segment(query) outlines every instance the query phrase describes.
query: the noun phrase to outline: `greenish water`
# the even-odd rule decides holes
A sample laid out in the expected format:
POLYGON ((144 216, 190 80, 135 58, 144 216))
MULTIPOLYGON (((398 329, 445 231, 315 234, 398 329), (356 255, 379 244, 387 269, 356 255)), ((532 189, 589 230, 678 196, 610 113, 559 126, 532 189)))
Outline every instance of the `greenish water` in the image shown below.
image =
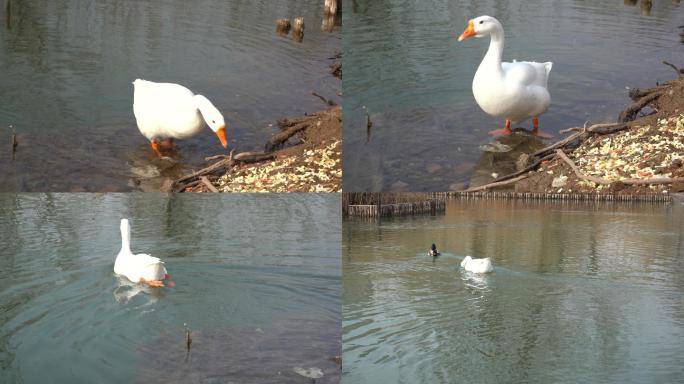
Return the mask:
POLYGON ((154 159, 147 139, 138 131, 132 109, 133 97, 132 81, 140 77, 152 81, 179 83, 208 97, 225 116, 230 149, 237 152, 260 150, 272 134, 279 131, 275 123, 277 119, 319 110, 325 107, 312 91, 339 102, 340 81, 329 74, 330 57, 342 47, 338 28, 332 33, 321 32, 323 1, 281 0, 131 1, 1 0, 0 5, 0 143, 0 172, 4 176, 0 191, 125 191, 139 189, 130 179, 174 176, 204 164, 204 157, 226 152, 208 127, 195 138, 180 141, 180 163, 174 167, 154 159), (302 43, 275 34, 275 19, 304 16, 306 30, 302 43), (15 127, 20 141, 14 162, 9 149, 10 135, 9 124, 15 127))
POLYGON ((340 245, 340 199, 338 194, 187 196, 152 194, 0 194, 0 309, 0 383, 97 383, 174 382, 309 383, 291 371, 293 367, 320 367, 326 376, 317 382, 339 383, 340 367, 327 359, 340 354, 341 288, 340 245), (132 252, 147 252, 162 259, 176 284, 174 288, 152 289, 129 283, 113 275, 113 262, 120 248, 119 219, 128 216, 132 225, 132 252), (194 331, 190 354, 186 349, 184 322, 194 331))
POLYGON ((353 383, 617 383, 670 383, 680 381, 684 373, 684 208, 661 205, 641 205, 534 203, 491 201, 450 201, 445 215, 400 218, 380 221, 351 219, 343 221, 343 381, 353 383), (494 272, 484 276, 461 273, 458 266, 464 255, 493 258, 494 272), (444 254, 434 261, 425 253, 433 241, 444 254))
MULTIPOLYGON (((532 0, 520 1, 498 0, 469 1, 463 0, 356 0, 344 2, 343 46, 345 66, 344 85, 344 191, 379 191, 405 188, 410 191, 442 191, 461 187, 468 181, 481 154, 479 146, 491 140, 486 132, 503 126, 503 122, 484 113, 475 102, 471 90, 472 78, 488 47, 488 39, 470 39, 460 43, 456 40, 469 19, 486 13, 502 21, 506 35, 505 60, 550 61, 554 63, 549 82, 552 101, 550 108, 541 118, 541 130, 556 134, 562 128, 582 125, 587 119, 592 122, 613 121, 629 101, 625 87, 649 87, 660 81, 674 79, 674 70, 662 64, 662 60, 683 64, 684 46, 678 41, 683 10, 678 1, 654 1, 648 14, 634 1, 532 0), (365 111, 372 119, 371 139, 367 138, 365 111)), ((530 121, 518 125, 530 129, 530 121)))

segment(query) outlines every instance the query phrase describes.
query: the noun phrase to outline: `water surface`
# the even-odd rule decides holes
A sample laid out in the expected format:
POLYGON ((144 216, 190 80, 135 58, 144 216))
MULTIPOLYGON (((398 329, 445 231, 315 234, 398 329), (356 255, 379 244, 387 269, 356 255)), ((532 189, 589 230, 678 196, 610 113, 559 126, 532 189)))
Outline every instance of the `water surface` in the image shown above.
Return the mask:
POLYGON ((174 176, 203 164, 204 157, 226 152, 208 126, 197 137, 182 141, 180 163, 172 167, 153 158, 149 143, 138 131, 132 110, 133 94, 132 81, 141 78, 153 81, 178 83, 208 97, 223 114, 228 125, 229 149, 240 151, 261 150, 271 134, 278 131, 274 121, 285 116, 295 116, 323 108, 324 104, 310 93, 314 91, 339 102, 340 81, 329 74, 330 57, 341 47, 339 32, 325 33, 320 30, 324 3, 295 0, 222 1, 216 0, 193 2, 178 0, 150 1, 98 1, 88 2, 32 0, 28 1, 3 0, 0 15, 0 141, 10 143, 10 124, 16 129, 19 139, 18 151, 13 162, 9 145, 0 150, 0 171, 3 175, 0 191, 124 191, 138 188, 130 179, 174 176), (275 34, 275 19, 304 16, 306 31, 302 43, 275 34))
POLYGON ((666 383, 679 381, 684 373, 680 358, 684 353, 684 210, 663 205, 547 204, 481 201, 450 201, 444 216, 426 216, 377 221, 349 219, 343 222, 343 380, 355 383, 496 383, 500 382, 607 383, 666 383), (494 272, 484 277, 460 272, 458 265, 465 255, 493 258, 494 272), (433 261, 425 252, 434 241, 444 254, 433 261))
MULTIPOLYGON (((613 121, 628 102, 626 87, 643 87, 674 78, 674 70, 661 64, 662 60, 683 63, 684 47, 678 40, 683 11, 678 1, 654 1, 648 13, 633 1, 579 1, 437 0, 433 1, 411 0, 355 0, 344 3, 345 26, 343 32, 345 69, 344 92, 345 127, 344 131, 345 173, 344 190, 351 191, 406 189, 412 191, 438 191, 461 188, 468 180, 481 153, 478 147, 491 139, 486 132, 503 126, 503 121, 487 116, 475 103, 471 90, 472 78, 488 47, 488 39, 470 39, 460 43, 456 40, 469 19, 486 13, 502 21, 506 35, 505 60, 553 61, 554 65, 548 82, 553 104, 541 118, 541 129, 556 134, 560 129, 583 124, 587 119, 593 122, 613 121), (366 126, 366 111, 373 122, 369 141, 366 126)), ((530 121, 519 124, 530 129, 530 121)))
POLYGON ((291 370, 295 367, 317 367, 325 371, 324 383, 339 382, 339 366, 328 359, 340 354, 341 288, 339 194, 188 196, 153 194, 0 194, 0 309, 0 383, 179 382, 308 383, 291 370), (148 252, 162 259, 176 284, 173 288, 153 289, 130 283, 113 275, 113 261, 120 248, 119 218, 129 217, 132 228, 132 252, 148 252), (192 329, 193 339, 190 354, 186 348, 184 323, 192 329))

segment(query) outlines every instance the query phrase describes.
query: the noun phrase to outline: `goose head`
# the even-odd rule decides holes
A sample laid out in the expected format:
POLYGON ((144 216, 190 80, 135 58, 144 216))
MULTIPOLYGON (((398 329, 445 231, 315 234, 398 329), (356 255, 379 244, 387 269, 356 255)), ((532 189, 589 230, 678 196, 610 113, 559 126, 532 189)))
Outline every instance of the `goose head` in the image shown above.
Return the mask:
POLYGON ((213 104, 205 97, 201 95, 195 95, 194 97, 198 109, 202 115, 205 121, 212 131, 216 134, 225 149, 227 146, 227 141, 225 129, 226 125, 223 116, 213 104))
POLYGON ((461 267, 465 267, 466 263, 467 264, 472 260, 471 256, 466 256, 463 260, 460 265, 461 267))
POLYGON ((503 27, 497 19, 493 17, 484 15, 473 19, 469 20, 468 24, 464 32, 460 35, 458 40, 462 41, 471 37, 475 37, 480 38, 503 30, 503 27))

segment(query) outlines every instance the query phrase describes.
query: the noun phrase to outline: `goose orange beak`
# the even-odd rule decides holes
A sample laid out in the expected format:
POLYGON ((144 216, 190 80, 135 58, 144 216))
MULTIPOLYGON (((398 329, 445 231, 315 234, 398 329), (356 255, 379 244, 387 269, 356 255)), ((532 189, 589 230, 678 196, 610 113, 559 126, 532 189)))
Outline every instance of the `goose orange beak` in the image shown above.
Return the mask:
POLYGON ((228 143, 227 142, 225 130, 225 125, 221 127, 216 131, 216 134, 219 139, 221 143, 224 148, 227 148, 228 143))
POLYGON ((474 23, 473 20, 469 20, 467 27, 463 33, 459 36, 458 41, 462 41, 468 38, 475 36, 476 34, 474 27, 474 23))

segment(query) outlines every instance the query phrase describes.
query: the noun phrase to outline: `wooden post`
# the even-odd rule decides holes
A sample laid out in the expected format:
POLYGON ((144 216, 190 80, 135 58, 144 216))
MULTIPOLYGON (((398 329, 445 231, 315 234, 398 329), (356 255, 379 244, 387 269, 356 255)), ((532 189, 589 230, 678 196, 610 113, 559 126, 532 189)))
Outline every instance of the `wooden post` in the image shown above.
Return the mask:
POLYGON ((325 0, 324 3, 324 10, 325 16, 333 16, 337 13, 338 9, 338 4, 337 0, 325 0))

